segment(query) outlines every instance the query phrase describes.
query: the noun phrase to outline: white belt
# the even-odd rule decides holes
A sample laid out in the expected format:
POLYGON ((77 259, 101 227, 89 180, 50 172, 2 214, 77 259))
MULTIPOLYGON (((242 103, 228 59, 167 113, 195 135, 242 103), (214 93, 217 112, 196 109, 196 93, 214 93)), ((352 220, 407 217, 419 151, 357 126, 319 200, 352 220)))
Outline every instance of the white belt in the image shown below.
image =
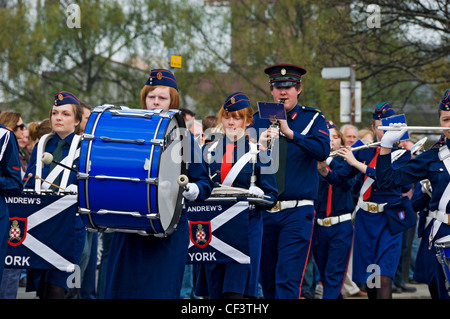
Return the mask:
POLYGON ((335 225, 342 222, 349 220, 351 220, 352 216, 351 213, 347 213, 338 216, 334 216, 321 219, 317 218, 317 223, 321 226, 330 226, 335 225))
POLYGON ((435 219, 445 224, 450 225, 449 220, 449 214, 448 214, 445 212, 440 211, 436 210, 437 211, 430 211, 427 216, 435 219))
POLYGON ((380 204, 372 202, 364 201, 360 198, 359 198, 358 202, 358 206, 362 209, 367 212, 374 213, 379 213, 384 211, 384 206, 388 203, 384 203, 380 204))
POLYGON ((314 205, 314 201, 312 200, 289 200, 285 201, 278 201, 276 205, 271 209, 266 212, 273 213, 278 212, 286 209, 298 207, 308 205, 314 205))

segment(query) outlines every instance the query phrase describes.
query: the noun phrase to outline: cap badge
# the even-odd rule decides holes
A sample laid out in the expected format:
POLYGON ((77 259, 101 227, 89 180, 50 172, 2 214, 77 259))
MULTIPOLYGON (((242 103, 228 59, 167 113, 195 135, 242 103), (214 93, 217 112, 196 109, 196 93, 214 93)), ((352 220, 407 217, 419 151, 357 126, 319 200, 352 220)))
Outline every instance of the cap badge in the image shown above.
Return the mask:
POLYGON ((236 102, 235 98, 233 96, 230 100, 231 105, 232 104, 235 104, 236 102))
POLYGON ((161 78, 163 77, 161 72, 158 72, 157 75, 157 79, 159 80, 163 79, 161 78))
POLYGON ((60 94, 59 93, 58 98, 61 102, 63 100, 63 96, 64 95, 60 94))
POLYGON ((286 69, 282 68, 284 69, 281 69, 281 75, 286 75, 286 69))

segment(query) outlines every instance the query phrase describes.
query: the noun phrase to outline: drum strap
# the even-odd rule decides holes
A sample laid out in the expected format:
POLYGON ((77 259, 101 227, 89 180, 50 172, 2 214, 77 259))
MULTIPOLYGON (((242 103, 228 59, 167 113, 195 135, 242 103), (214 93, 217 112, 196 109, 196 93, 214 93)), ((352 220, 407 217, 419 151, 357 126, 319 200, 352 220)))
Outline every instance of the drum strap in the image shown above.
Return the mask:
MULTIPOLYGON (((42 170, 43 164, 41 160, 40 159, 42 158, 43 152, 48 141, 51 137, 53 137, 54 133, 50 133, 42 136, 39 140, 37 148, 36 165, 36 170, 35 175, 38 176, 42 177, 42 170)), ((36 179, 35 184, 35 192, 40 195, 41 191, 42 183, 44 183, 40 180, 36 179)))
MULTIPOLYGON (((254 171, 255 165, 257 161, 257 155, 259 151, 256 143, 249 141, 250 151, 242 156, 236 163, 228 173, 222 185, 231 186, 237 176, 242 169, 245 165, 247 163, 251 160, 253 165, 253 169, 251 179, 251 185, 254 185, 256 182, 256 176, 254 175, 254 171)), ((216 149, 220 141, 216 141, 208 148, 207 161, 209 165, 212 160, 212 154, 216 149)), ((211 177, 211 172, 209 172, 209 173, 211 177)))
MULTIPOLYGON (((62 163, 69 167, 72 167, 73 165, 74 160, 78 158, 80 155, 80 151, 79 144, 81 137, 80 135, 74 135, 69 152, 67 157, 62 160, 62 163)), ((58 168, 64 170, 60 185, 63 189, 67 188, 68 185, 67 185, 71 171, 60 166, 58 166, 58 168)))
POLYGON ((0 162, 3 157, 5 151, 9 141, 10 135, 9 131, 7 130, 8 129, 0 128, 0 141, 2 137, 5 136, 5 139, 0 151, 0 162))
MULTIPOLYGON (((450 152, 446 144, 439 149, 439 158, 444 164, 448 173, 450 174, 450 152)), ((438 210, 442 212, 446 212, 448 203, 450 199, 450 182, 445 189, 442 195, 438 206, 438 210)), ((437 219, 434 219, 430 233, 429 240, 429 250, 431 246, 432 241, 439 229, 442 223, 443 222, 437 219)))
MULTIPOLYGON (((68 154, 61 162, 63 164, 70 167, 73 165, 73 161, 80 156, 79 142, 82 136, 78 135, 74 135, 68 154)), ((57 165, 49 174, 45 179, 49 182, 53 183, 57 176, 64 170, 64 172, 60 183, 60 187, 64 189, 66 188, 71 171, 62 167, 63 166, 57 165)), ((38 144, 37 155, 37 159, 38 159, 42 158, 42 154, 49 139, 53 137, 54 133, 50 133, 43 136, 40 140, 38 144)), ((35 187, 35 191, 39 193, 43 190, 48 190, 51 185, 40 181, 38 182, 36 179, 35 187)), ((41 176, 42 174, 42 160, 36 160, 36 175, 41 176)))
MULTIPOLYGON (((259 151, 256 144, 252 142, 249 142, 250 148, 249 152, 248 152, 241 157, 231 169, 228 173, 225 179, 222 184, 222 185, 227 186, 231 186, 239 173, 240 173, 244 166, 251 160, 253 164, 256 163, 257 157, 257 153, 258 155, 259 151)), ((254 168, 252 171, 252 176, 251 180, 253 185, 256 182, 253 177, 254 176, 254 168)))
MULTIPOLYGON (((208 164, 211 164, 212 160, 212 153, 215 152, 216 149, 218 145, 219 141, 216 141, 208 148, 207 161, 208 164)), ((212 180, 213 176, 211 174, 210 168, 208 168, 209 170, 209 175, 212 180)))

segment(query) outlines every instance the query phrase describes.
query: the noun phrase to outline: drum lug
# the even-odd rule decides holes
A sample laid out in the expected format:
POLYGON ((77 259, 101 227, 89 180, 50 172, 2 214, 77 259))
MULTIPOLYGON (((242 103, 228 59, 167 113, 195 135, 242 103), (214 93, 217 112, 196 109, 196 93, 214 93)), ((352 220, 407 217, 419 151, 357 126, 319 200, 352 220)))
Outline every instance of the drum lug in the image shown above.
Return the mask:
POLYGON ((91 210, 84 208, 79 207, 78 209, 78 213, 81 214, 90 214, 91 212, 91 210))
POLYGON ((147 178, 145 179, 146 183, 153 185, 157 185, 158 183, 158 178, 147 178))
POLYGON ((91 111, 94 113, 101 113, 111 109, 115 109, 119 108, 119 107, 112 104, 103 104, 103 105, 95 107, 94 110, 91 111))
POLYGON ((158 114, 159 117, 164 118, 172 118, 173 116, 173 114, 167 113, 162 113, 158 114))
POLYGON ((89 178, 89 174, 85 173, 80 173, 79 171, 78 175, 78 179, 81 180, 87 180, 89 178))
POLYGON ((94 139, 94 135, 85 133, 83 134, 82 135, 82 140, 85 140, 90 141, 94 139))
POLYGON ((164 146, 164 140, 162 139, 153 139, 149 142, 153 145, 154 145, 162 147, 164 146))

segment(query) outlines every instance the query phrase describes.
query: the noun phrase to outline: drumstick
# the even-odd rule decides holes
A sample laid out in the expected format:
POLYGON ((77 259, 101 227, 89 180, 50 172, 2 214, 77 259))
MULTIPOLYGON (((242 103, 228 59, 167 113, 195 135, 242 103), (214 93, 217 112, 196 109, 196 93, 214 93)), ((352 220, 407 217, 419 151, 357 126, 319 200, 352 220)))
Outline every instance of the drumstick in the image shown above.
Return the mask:
POLYGON ((28 177, 24 184, 23 183, 23 187, 24 189, 26 185, 30 179, 33 175, 31 172, 29 173, 28 173, 27 177, 28 177))
POLYGON ((35 175, 35 178, 45 182, 53 186, 58 188, 63 191, 64 191, 64 189, 60 187, 59 186, 47 181, 46 180, 42 178, 37 175, 35 175))

